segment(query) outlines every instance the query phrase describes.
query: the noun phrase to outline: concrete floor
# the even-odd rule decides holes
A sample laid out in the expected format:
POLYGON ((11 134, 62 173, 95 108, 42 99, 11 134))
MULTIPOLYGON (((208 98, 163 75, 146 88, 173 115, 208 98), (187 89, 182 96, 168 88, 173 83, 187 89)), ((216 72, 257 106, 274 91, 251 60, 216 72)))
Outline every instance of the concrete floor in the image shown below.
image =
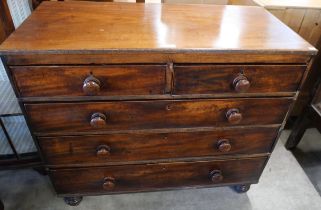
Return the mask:
POLYGON ((36 171, 30 170, 4 171, 0 172, 0 198, 3 200, 6 210, 62 210, 66 209, 89 210, 99 210, 103 209, 114 210, 147 210, 151 209, 156 210, 208 210, 221 209, 228 210, 232 209, 243 210, 321 210, 320 186, 321 180, 321 158, 319 159, 321 152, 321 135, 314 130, 309 130, 293 156, 292 153, 286 150, 283 145, 289 133, 288 131, 283 132, 279 141, 271 158, 265 169, 258 185, 252 185, 251 189, 245 194, 238 194, 228 187, 157 192, 102 196, 85 197, 81 204, 77 207, 72 207, 65 205, 62 199, 56 196, 50 183, 48 177, 39 175, 36 171), (314 146, 314 143, 318 144, 318 148, 314 146), (299 157, 297 161, 295 156, 299 157))

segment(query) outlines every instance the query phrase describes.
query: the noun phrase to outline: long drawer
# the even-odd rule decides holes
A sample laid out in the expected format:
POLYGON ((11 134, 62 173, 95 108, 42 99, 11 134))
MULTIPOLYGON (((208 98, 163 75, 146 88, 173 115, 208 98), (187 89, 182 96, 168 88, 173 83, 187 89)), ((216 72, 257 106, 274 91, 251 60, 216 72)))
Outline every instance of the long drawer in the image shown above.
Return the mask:
POLYGON ((278 127, 253 127, 255 128, 231 129, 223 129, 211 131, 187 132, 161 133, 141 133, 82 136, 39 137, 39 142, 47 164, 51 165, 68 164, 109 164, 126 163, 129 161, 138 161, 162 159, 199 157, 210 156, 244 154, 244 155, 253 154, 266 153, 270 152, 272 145, 277 134, 278 127))
POLYGON ((256 183, 263 169, 266 157, 252 158, 236 160, 216 161, 185 162, 152 164, 142 165, 133 165, 115 166, 91 168, 63 169, 52 170, 50 174, 55 187, 58 194, 104 194, 124 192, 146 191, 182 187, 195 187, 221 185, 239 183, 256 183))
POLYGON ((10 67, 21 97, 40 97, 63 96, 77 96, 96 95, 100 96, 139 95, 164 94, 165 86, 165 73, 166 65, 109 65, 105 66, 26 66, 10 67))
POLYGON ((288 92, 292 92, 296 91, 301 80, 303 74, 306 69, 306 65, 177 65, 175 68, 174 94, 206 94, 229 93, 241 92, 254 93, 265 93, 288 92))
POLYGON ((167 100, 161 101, 133 101, 111 102, 73 103, 30 104, 25 104, 26 111, 30 120, 33 130, 38 133, 62 132, 85 132, 142 129, 175 128, 192 127, 218 127, 236 125, 250 125, 279 124, 282 122, 292 100, 291 98, 268 98, 264 99, 235 99, 213 100, 183 100, 171 101, 167 100))

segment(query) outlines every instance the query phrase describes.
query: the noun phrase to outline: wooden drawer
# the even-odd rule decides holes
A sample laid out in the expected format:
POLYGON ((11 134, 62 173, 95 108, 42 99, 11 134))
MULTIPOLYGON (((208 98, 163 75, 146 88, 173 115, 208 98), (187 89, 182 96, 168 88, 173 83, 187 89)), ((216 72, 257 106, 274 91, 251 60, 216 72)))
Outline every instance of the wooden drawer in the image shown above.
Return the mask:
POLYGON ((253 127, 255 128, 231 129, 222 129, 213 131, 191 132, 159 133, 148 133, 118 134, 103 135, 58 137, 45 137, 39 138, 39 142, 45 157, 47 164, 51 165, 66 164, 106 164, 125 163, 128 161, 138 161, 173 158, 183 158, 209 156, 236 154, 251 154, 266 153, 270 152, 272 145, 277 134, 278 127, 253 127))
POLYGON ((235 99, 213 100, 204 100, 150 101, 133 101, 111 102, 73 103, 30 104, 25 104, 26 111, 30 120, 31 126, 36 133, 53 133, 76 132, 89 132, 104 131, 127 130, 146 129, 169 128, 200 127, 218 127, 236 125, 248 125, 281 124, 292 100, 291 98, 268 98, 266 99, 235 99))
POLYGON ((41 97, 64 96, 82 96, 91 95, 106 96, 129 95, 141 95, 164 94, 165 82, 165 65, 111 65, 107 66, 24 66, 10 67, 21 97, 41 97))
POLYGON ((239 160, 187 162, 151 164, 143 165, 134 165, 114 166, 94 168, 62 169, 52 170, 51 177, 58 194, 97 194, 102 193, 106 194, 111 193, 145 191, 167 189, 181 187, 194 187, 220 185, 239 183, 256 183, 262 170, 267 157, 262 157, 258 158, 244 159, 239 160))
POLYGON ((239 91, 250 93, 265 93, 288 92, 292 92, 296 91, 301 80, 303 74, 306 69, 306 65, 243 65, 245 66, 237 65, 178 65, 174 67, 175 73, 175 77, 174 94, 208 94, 231 93, 236 93, 239 91), (243 73, 244 78, 235 79, 241 73, 243 73), (244 79, 248 80, 250 87, 243 83, 244 79))

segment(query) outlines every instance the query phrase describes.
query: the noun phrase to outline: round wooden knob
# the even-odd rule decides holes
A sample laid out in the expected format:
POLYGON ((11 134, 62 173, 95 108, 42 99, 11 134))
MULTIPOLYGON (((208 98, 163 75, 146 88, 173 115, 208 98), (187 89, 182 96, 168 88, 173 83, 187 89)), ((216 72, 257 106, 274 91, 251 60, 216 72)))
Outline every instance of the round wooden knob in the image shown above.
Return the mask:
POLYGON ((240 75, 237 76, 233 81, 233 86, 235 91, 240 92, 245 92, 249 89, 250 85, 250 83, 246 76, 240 74, 240 75))
POLYGON ((100 81, 96 78, 93 76, 91 75, 89 76, 84 80, 83 85, 83 90, 86 95, 97 95, 97 94, 100 90, 100 81))
POLYGON ((220 170, 214 170, 210 172, 210 178, 213 183, 218 183, 222 181, 223 180, 223 176, 220 170))
POLYGON ((229 123, 232 124, 238 124, 240 123, 242 119, 242 115, 238 109, 230 109, 226 112, 226 116, 227 118, 229 123))
POLYGON ((111 177, 106 177, 104 178, 103 189, 106 190, 110 190, 114 189, 115 185, 115 178, 111 177))
POLYGON ((92 114, 90 122, 90 125, 94 128, 101 128, 105 126, 106 124, 106 119, 107 119, 105 115, 101 113, 96 113, 92 114))
POLYGON ((220 139, 219 141, 218 139, 217 145, 217 149, 222 152, 227 152, 231 150, 231 145, 228 139, 220 139))
POLYGON ((110 151, 111 151, 110 147, 106 145, 101 145, 97 147, 97 153, 96 151, 97 156, 102 157, 108 156, 110 155, 110 151))

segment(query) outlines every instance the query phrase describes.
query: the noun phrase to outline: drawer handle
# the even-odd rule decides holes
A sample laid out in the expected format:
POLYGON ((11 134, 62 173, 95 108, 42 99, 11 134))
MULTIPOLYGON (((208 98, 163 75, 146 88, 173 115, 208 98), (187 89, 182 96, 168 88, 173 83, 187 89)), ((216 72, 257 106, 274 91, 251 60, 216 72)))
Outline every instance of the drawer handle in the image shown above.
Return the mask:
POLYGON ((114 189, 115 185, 115 178, 111 177, 106 177, 104 178, 103 189, 106 190, 110 190, 114 189))
POLYGON ((219 141, 218 139, 217 145, 217 149, 221 152, 227 152, 231 150, 231 145, 228 139, 220 139, 219 141))
POLYGON ((96 152, 97 150, 96 155, 99 157, 103 157, 108 156, 110 155, 110 151, 111 151, 110 147, 106 145, 100 145, 99 147, 98 145, 96 152))
POLYGON ((226 118, 227 118, 229 123, 232 124, 239 124, 241 122, 242 118, 243 118, 241 113, 240 113, 239 109, 232 108, 234 109, 229 109, 226 113, 226 118))
POLYGON ((246 76, 242 75, 244 74, 239 74, 233 81, 233 86, 235 91, 238 92, 245 92, 249 89, 250 85, 250 83, 246 76))
POLYGON ((96 95, 100 90, 101 83, 100 82, 98 79, 91 75, 89 76, 84 80, 83 85, 83 92, 87 95, 96 95))
POLYGON ((101 128, 105 126, 106 125, 106 121, 107 119, 106 115, 105 115, 101 113, 95 113, 93 114, 92 114, 90 122, 90 125, 94 128, 101 128))
POLYGON ((210 177, 209 175, 210 180, 214 183, 218 183, 222 181, 223 180, 223 176, 221 171, 219 170, 214 170, 210 172, 210 177))

